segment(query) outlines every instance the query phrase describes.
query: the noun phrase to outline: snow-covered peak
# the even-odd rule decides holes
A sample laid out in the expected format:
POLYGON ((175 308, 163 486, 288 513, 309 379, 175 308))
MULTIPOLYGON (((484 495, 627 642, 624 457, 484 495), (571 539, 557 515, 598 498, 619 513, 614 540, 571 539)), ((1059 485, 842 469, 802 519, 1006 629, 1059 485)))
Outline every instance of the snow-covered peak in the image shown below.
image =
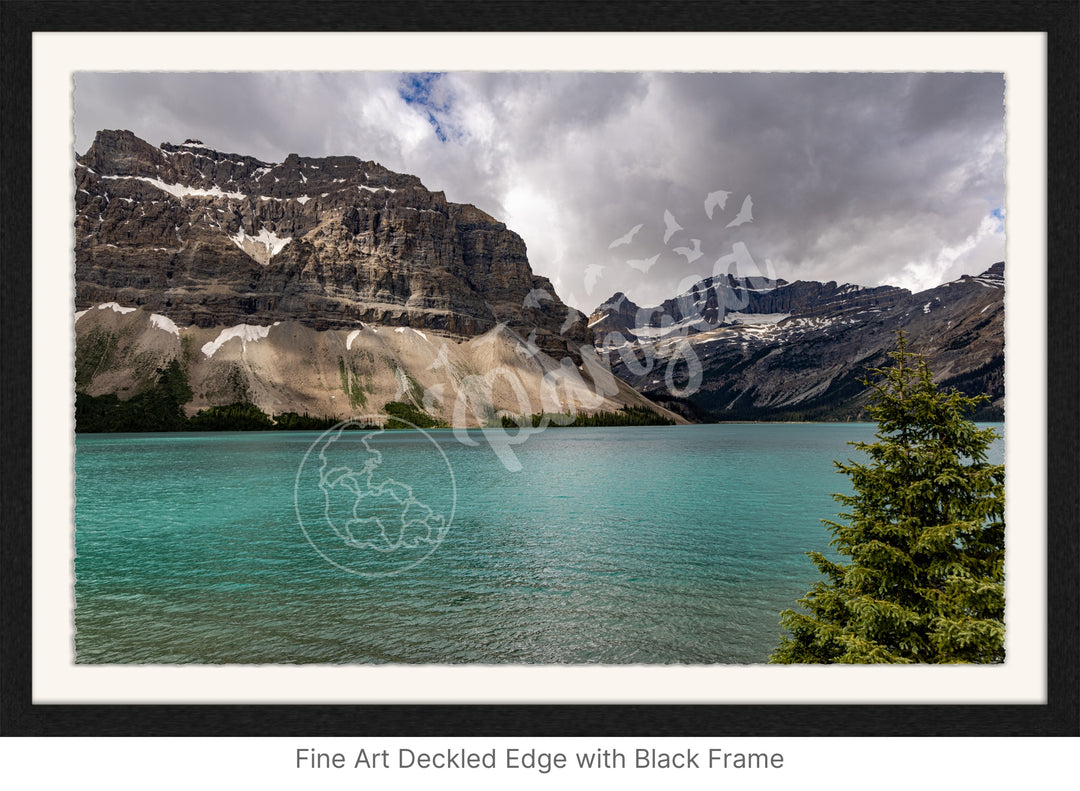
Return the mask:
POLYGON ((963 275, 958 279, 945 284, 947 286, 962 283, 976 283, 987 288, 1000 289, 1005 287, 1004 271, 1002 266, 997 264, 978 275, 963 275))
POLYGON ((993 288, 1004 288, 1004 279, 1003 275, 992 274, 988 273, 983 273, 982 275, 976 276, 970 279, 986 287, 993 288))

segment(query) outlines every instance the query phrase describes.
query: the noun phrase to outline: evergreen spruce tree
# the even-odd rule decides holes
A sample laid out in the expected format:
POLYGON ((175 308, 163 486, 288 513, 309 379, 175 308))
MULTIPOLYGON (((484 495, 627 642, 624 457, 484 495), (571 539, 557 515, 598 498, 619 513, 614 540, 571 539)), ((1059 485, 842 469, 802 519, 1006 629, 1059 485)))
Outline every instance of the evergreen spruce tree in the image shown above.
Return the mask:
POLYGON ((869 411, 878 424, 875 443, 850 443, 866 453, 868 462, 834 463, 850 479, 854 494, 833 496, 847 510, 839 515, 843 523, 824 520, 834 537, 830 545, 851 562, 833 562, 820 553, 808 553, 823 576, 799 603, 805 611, 785 610, 780 621, 788 632, 770 658, 773 663, 991 663, 1004 661, 1004 466, 987 463, 987 450, 995 437, 994 429, 980 429, 964 416, 986 397, 971 398, 954 391, 939 391, 923 358, 908 351, 904 334, 900 331, 891 369, 871 369, 878 381, 864 380, 875 391, 869 411))

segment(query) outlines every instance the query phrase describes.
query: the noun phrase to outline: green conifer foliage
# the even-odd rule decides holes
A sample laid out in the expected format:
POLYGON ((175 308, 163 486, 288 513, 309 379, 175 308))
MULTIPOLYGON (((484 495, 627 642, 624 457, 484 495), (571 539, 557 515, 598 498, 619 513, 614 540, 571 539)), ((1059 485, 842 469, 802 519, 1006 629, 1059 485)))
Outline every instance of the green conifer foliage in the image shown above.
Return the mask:
POLYGON ((866 454, 867 462, 835 463, 839 471, 850 478, 854 494, 833 496, 846 510, 839 514, 840 523, 824 520, 834 537, 831 544, 848 562, 833 562, 820 553, 808 553, 823 576, 799 603, 804 611, 785 610, 780 621, 788 632, 770 658, 772 663, 991 663, 1004 661, 1004 466, 987 463, 987 451, 996 436, 993 428, 981 429, 965 417, 984 399, 938 390, 923 358, 908 351, 904 333, 899 333, 892 367, 870 371, 878 380, 864 382, 875 390, 870 412, 878 425, 875 443, 850 443, 866 454))

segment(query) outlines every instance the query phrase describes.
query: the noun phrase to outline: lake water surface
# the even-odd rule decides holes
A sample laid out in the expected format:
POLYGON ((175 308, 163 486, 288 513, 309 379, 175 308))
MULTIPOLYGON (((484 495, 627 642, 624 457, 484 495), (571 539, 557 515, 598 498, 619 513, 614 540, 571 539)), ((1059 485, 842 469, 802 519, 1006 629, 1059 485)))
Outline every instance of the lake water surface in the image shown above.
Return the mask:
MULTIPOLYGON (((304 432, 78 435, 76 448, 76 659, 90 663, 764 663, 780 637, 778 618, 819 576, 805 552, 828 551, 829 534, 821 522, 840 510, 830 493, 850 490, 832 462, 857 456, 849 440, 873 441, 873 424, 731 424, 648 428, 547 429, 507 448, 521 467, 510 472, 478 431, 469 432, 476 445, 463 445, 450 430, 334 434, 304 432)), ((996 441, 990 461, 1004 462, 1004 440, 996 441)))

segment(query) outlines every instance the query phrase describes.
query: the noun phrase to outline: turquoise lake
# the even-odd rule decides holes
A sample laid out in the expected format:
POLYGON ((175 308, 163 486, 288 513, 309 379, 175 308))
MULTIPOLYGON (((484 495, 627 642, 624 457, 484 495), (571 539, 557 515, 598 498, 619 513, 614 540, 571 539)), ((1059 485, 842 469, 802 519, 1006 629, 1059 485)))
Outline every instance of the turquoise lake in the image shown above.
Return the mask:
MULTIPOLYGON (((78 435, 76 445, 76 661, 83 663, 764 663, 780 637, 779 613, 799 599, 819 576, 805 552, 828 551, 829 534, 820 519, 835 517, 839 507, 830 494, 850 489, 832 462, 859 456, 847 441, 873 441, 873 424, 730 424, 647 428, 551 428, 500 446, 503 458, 515 458, 520 468, 511 472, 479 431, 469 431, 466 445, 452 431, 223 433, 78 435)), ((1004 462, 1004 439, 992 447, 991 462, 1004 462)))

